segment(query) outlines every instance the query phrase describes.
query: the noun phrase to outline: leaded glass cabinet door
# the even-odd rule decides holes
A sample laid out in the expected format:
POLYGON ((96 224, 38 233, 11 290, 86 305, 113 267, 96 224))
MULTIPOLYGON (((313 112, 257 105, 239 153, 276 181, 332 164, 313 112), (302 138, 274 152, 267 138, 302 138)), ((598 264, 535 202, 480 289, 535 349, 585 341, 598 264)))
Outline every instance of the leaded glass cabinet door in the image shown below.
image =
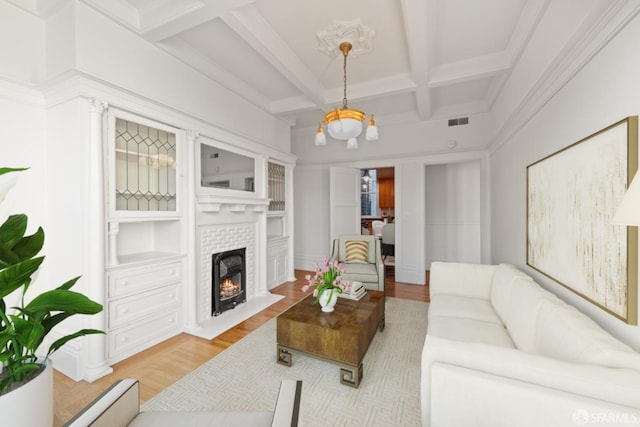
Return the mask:
POLYGON ((167 126, 123 113, 116 113, 111 119, 111 140, 114 147, 112 161, 113 176, 111 181, 113 186, 112 203, 112 212, 117 216, 137 216, 136 213, 147 213, 151 216, 170 216, 178 213, 177 161, 179 130, 167 126))

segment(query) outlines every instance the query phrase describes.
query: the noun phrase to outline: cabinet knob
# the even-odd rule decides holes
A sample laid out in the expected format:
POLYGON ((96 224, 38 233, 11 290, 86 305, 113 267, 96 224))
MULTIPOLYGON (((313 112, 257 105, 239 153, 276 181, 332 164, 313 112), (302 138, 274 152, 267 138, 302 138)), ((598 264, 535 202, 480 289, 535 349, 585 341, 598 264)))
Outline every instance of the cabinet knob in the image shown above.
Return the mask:
POLYGON ((121 282, 122 286, 126 286, 128 285, 128 281, 125 280, 121 282))
POLYGON ((128 340, 128 338, 126 337, 121 337, 120 341, 123 342, 127 342, 128 340))
POLYGON ((174 296, 174 294, 173 293, 169 293, 168 297, 169 295, 169 298, 173 298, 174 296))
POLYGON ((128 313, 129 310, 126 308, 121 308, 121 312, 124 313, 128 313))

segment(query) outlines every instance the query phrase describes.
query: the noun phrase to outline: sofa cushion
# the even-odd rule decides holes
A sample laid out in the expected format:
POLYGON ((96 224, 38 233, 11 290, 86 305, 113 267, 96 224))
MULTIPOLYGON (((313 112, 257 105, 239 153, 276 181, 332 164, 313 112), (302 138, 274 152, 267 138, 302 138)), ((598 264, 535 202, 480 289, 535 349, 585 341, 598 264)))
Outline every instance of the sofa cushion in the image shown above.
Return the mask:
POLYGON ((346 280, 354 281, 369 282, 378 282, 378 273, 375 264, 348 263, 343 265, 345 272, 343 275, 346 280))
POLYGON ((368 263, 368 244, 366 241, 358 240, 355 241, 349 240, 345 242, 345 263, 368 263))
POLYGON ((440 295, 429 303, 429 309, 428 314, 429 318, 441 316, 446 316, 471 319, 502 325, 502 322, 493 309, 490 302, 484 299, 463 297, 451 295, 440 295))
POLYGON ((504 323, 512 309, 511 294, 512 286, 516 278, 527 280, 532 280, 529 276, 512 265, 508 264, 500 264, 496 269, 492 282, 491 291, 491 302, 495 311, 504 323))
POLYGON ((430 295, 433 296, 443 294, 464 296, 474 298, 490 299, 492 279, 497 266, 493 265, 471 264, 444 262, 433 262, 431 266, 430 275, 430 295))
POLYGON ((547 303, 542 306, 538 318, 538 324, 534 351, 539 354, 571 362, 591 364, 615 368, 628 368, 640 370, 640 355, 629 347, 616 339, 603 330, 591 319, 566 303, 562 302, 554 304, 547 303))
POLYGON ((338 260, 341 264, 346 262, 346 241, 363 241, 367 243, 367 247, 368 263, 374 264, 376 261, 376 240, 375 236, 369 235, 341 235, 338 239, 338 260))
POLYGON ((506 330, 502 325, 494 323, 465 318, 442 316, 429 317, 428 330, 428 334, 438 337, 456 341, 475 343, 479 343, 502 347, 513 348, 514 344, 506 330))
POLYGON ((518 349, 528 352, 535 352, 535 343, 537 331, 539 313, 544 304, 563 304, 557 297, 541 287, 535 282, 527 278, 515 277, 511 285, 510 298, 511 306, 508 310, 504 310, 504 314, 503 321, 511 337, 518 349))

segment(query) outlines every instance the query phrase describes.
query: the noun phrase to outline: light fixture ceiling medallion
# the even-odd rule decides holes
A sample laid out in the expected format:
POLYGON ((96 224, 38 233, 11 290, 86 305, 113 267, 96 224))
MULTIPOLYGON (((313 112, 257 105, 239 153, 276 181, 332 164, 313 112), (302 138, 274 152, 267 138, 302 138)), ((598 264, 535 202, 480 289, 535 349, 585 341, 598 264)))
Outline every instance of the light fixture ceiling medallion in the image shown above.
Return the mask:
MULTIPOLYGON (((322 125, 323 123, 327 125, 327 131, 333 138, 347 141, 346 149, 355 149, 359 146, 356 138, 361 134, 363 127, 362 123, 367 116, 364 112, 349 108, 347 98, 347 57, 355 45, 350 41, 355 39, 361 52, 370 50, 370 38, 374 35, 373 31, 362 25, 359 21, 349 22, 334 22, 329 29, 317 34, 320 45, 320 50, 332 56, 336 54, 335 43, 339 41, 338 47, 343 56, 343 80, 344 86, 342 107, 328 112, 319 124, 315 140, 315 145, 326 145, 326 138, 322 125)), ((370 141, 378 140, 378 132, 371 113, 365 138, 370 141)))

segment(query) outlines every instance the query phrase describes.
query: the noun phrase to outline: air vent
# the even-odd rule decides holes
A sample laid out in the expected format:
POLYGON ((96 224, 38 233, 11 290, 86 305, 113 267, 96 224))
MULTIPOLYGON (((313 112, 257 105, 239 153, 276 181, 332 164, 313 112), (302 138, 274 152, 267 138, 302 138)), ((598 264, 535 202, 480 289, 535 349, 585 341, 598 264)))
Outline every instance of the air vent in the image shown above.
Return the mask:
POLYGON ((448 122, 448 127, 462 125, 467 125, 469 122, 469 118, 467 117, 460 117, 462 118, 449 119, 448 122))

